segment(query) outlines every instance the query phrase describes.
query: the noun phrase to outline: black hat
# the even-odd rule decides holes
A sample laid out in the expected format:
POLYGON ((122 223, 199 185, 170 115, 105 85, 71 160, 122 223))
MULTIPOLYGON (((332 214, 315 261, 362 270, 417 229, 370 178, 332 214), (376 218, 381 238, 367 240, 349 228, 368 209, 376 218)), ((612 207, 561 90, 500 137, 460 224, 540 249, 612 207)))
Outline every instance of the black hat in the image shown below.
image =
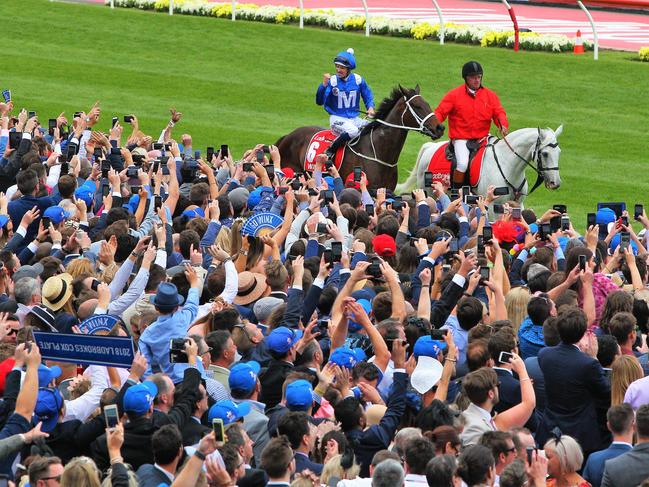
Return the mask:
POLYGON ((469 61, 463 66, 462 71, 462 76, 465 80, 468 76, 477 75, 483 75, 483 69, 481 65, 476 61, 469 61))

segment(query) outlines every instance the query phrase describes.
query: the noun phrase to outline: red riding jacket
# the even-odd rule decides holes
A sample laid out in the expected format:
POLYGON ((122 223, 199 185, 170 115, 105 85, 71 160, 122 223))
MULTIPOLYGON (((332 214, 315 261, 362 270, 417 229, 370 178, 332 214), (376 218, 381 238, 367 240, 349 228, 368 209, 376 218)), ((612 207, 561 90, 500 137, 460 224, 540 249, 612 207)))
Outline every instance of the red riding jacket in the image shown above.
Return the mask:
POLYGON ((449 135, 451 139, 479 139, 488 135, 492 120, 498 126, 508 127, 507 117, 498 97, 494 92, 484 87, 479 88, 473 96, 464 84, 449 91, 443 98, 434 112, 440 123, 448 117, 449 121, 449 135))

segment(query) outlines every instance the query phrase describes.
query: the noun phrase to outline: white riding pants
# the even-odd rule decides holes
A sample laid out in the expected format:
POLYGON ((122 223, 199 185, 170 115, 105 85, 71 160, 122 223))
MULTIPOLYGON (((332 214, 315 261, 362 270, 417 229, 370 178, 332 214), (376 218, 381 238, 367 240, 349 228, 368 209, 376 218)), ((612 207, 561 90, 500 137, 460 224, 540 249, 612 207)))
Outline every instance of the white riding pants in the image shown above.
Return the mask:
POLYGON ((352 118, 347 118, 334 115, 330 115, 330 126, 332 131, 338 136, 343 133, 347 133, 352 138, 356 137, 360 131, 368 122, 360 117, 352 118))
POLYGON ((457 165, 456 169, 461 172, 466 172, 468 166, 469 160, 469 150, 467 147, 467 139, 458 139, 453 141, 453 146, 454 148, 457 165))

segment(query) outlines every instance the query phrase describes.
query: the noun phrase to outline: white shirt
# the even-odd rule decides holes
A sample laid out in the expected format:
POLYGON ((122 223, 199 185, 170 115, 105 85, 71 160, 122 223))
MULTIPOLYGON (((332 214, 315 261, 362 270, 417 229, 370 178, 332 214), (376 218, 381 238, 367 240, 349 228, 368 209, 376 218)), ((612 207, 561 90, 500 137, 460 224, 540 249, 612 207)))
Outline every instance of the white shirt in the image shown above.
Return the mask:
MULTIPOLYGON (((91 388, 81 396, 76 399, 65 401, 66 411, 64 421, 76 419, 81 421, 85 421, 99 405, 103 391, 111 385, 106 367, 95 365, 90 365, 84 373, 84 376, 89 377, 91 382, 91 388)), ((129 373, 127 369, 117 369, 120 379, 121 384, 123 385, 129 373)))
POLYGON ((406 474, 404 481, 404 487, 428 487, 428 483, 425 475, 411 474, 406 474))

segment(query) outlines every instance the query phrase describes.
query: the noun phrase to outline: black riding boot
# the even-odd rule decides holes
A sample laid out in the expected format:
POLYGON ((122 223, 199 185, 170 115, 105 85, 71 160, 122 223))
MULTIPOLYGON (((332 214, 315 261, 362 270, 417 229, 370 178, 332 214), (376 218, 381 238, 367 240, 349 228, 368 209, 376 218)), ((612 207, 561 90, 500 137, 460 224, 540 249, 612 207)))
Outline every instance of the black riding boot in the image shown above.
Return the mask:
POLYGON ((348 133, 344 132, 335 139, 330 146, 326 149, 325 153, 328 157, 329 160, 333 161, 337 150, 341 147, 345 145, 351 138, 348 133))

